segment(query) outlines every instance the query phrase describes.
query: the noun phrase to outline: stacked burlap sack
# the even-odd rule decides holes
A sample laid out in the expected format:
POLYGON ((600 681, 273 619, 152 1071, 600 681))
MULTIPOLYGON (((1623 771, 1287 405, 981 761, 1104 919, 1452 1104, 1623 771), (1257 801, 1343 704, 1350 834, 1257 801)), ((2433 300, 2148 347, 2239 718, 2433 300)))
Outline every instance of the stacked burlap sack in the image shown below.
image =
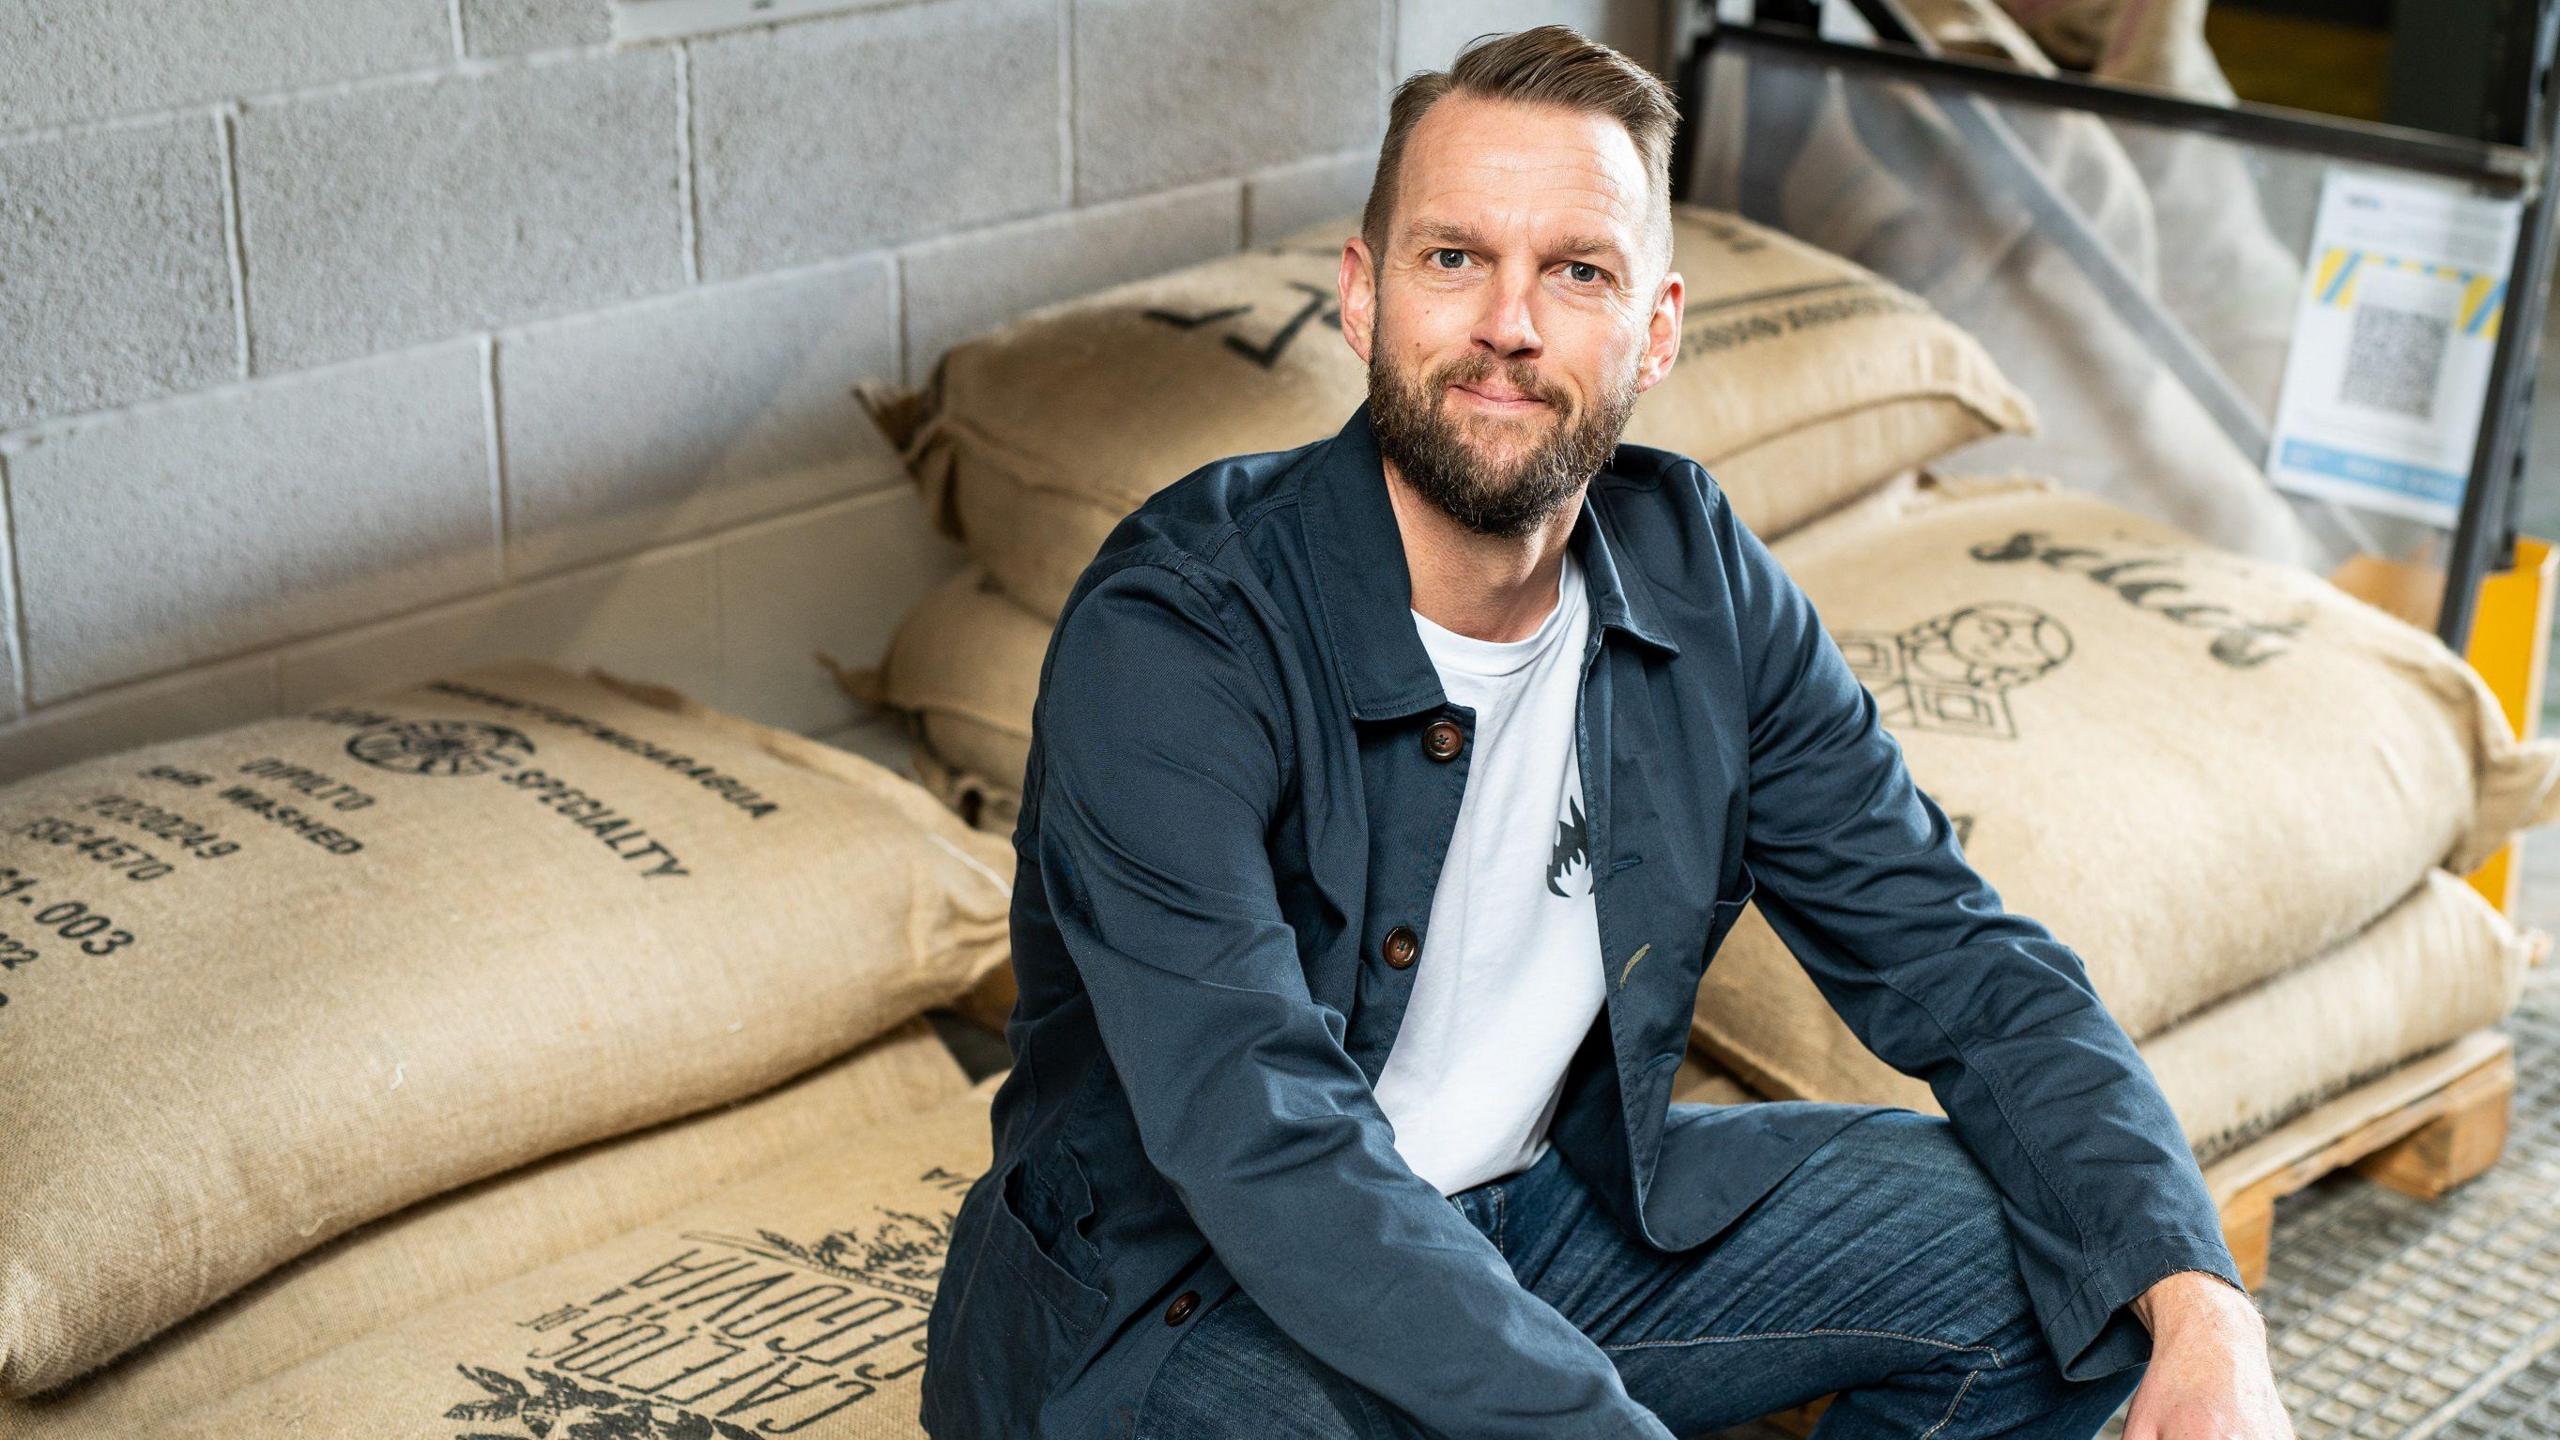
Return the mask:
MULTIPOLYGON (((1221 457, 1300 446, 1332 435, 1367 396, 1366 368, 1341 337, 1335 290, 1342 247, 1359 222, 1349 214, 1261 248, 1043 308, 948 351, 915 391, 866 390, 865 403, 904 455, 936 524, 967 548, 973 563, 915 606, 881 666, 839 672, 856 697, 890 706, 912 725, 917 775, 978 827, 1009 833, 1015 818, 1040 664, 1057 610, 1113 526, 1158 489, 1221 457)), ((1676 206, 1674 264, 1687 286, 1681 358, 1669 376, 1636 403, 1625 439, 1678 451, 1710 466, 1746 518, 1764 535, 1782 534, 1903 470, 1990 435, 2032 430, 2035 412, 1971 339, 1906 292, 1788 236, 1700 206, 1676 206)))
POLYGON ((909 1368, 941 1222, 985 1154, 985 1106, 922 1014, 1007 964, 1010 853, 911 781, 851 753, 710 711, 663 689, 518 660, 223 732, 84 761, 0 790, 0 1435, 144 1435, 234 1393, 314 1374, 353 1377, 301 1434, 543 1433, 612 1377, 594 1354, 599 1322, 550 1312, 664 1307, 742 1359, 667 1393, 712 1394, 748 1427, 909 1368), (495 1322, 511 1347, 409 1353, 436 1375, 403 1389, 381 1365, 330 1351, 636 1233, 675 1236, 664 1218, 797 1165, 826 1207, 763 1212, 659 1258, 495 1322), (790 1286, 743 1271, 777 1266, 806 1280, 850 1265, 863 1273, 820 1325, 793 1311, 795 1346, 772 1342, 790 1286), (961 1106, 910 1138, 916 1164, 870 1130, 948 1101, 961 1106), (777 1261, 748 1253, 788 1235, 812 1248, 777 1261), (852 1335, 883 1347, 855 1361, 852 1335))
MULTIPOLYGON (((2047 479, 1944 477, 1921 470, 1771 545, 1863 681, 1919 786, 1949 815, 1967 858, 2011 909, 2041 921, 2085 959, 2090 984, 2141 1050, 2203 1161, 2224 1153, 2316 1102, 2509 1013, 2550 936, 2518 928, 2461 878, 2524 829, 2560 818, 2560 742, 2519 742, 2484 681, 2435 637, 2297 568, 2241 557, 2047 479)), ((1848 1030, 1753 902, 1728 934, 1702 981, 1694 1038, 1717 1061, 1769 1096, 1888 1103, 1940 1113, 1928 1084, 1884 1065, 1848 1030)))
POLYGON ((1094 1320, 1104 1299, 1012 1229, 974 1248, 976 1271, 945 1275, 960 1198, 990 1162, 989 1106, 999 1075, 926 1106, 857 1123, 844 1116, 792 1158, 593 1243, 474 1291, 404 1308, 392 1322, 149 1430, 152 1440, 278 1434, 366 1436, 368 1440, 455 1440, 456 1436, 626 1436, 641 1440, 738 1440, 789 1434, 813 1440, 917 1440, 927 1317, 941 1284, 1025 1287, 1066 1309, 1057 1325, 1094 1320))

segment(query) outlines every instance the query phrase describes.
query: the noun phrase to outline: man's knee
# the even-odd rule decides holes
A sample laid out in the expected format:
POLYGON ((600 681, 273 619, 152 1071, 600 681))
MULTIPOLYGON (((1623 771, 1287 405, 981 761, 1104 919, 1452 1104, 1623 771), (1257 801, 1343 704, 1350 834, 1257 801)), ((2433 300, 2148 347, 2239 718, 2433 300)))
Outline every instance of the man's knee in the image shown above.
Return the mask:
POLYGON ((1852 1174, 1862 1190, 1882 1187, 1900 1210, 1937 1215, 1958 1222, 1982 1216, 1998 1217, 2001 1213, 1999 1189, 1944 1116, 1899 1108, 1880 1112, 1846 1128, 1824 1150, 1829 1162, 1852 1174))
MULTIPOLYGON (((1953 1328, 1986 1336, 2034 1329, 2013 1239, 1997 1185, 1957 1135, 1947 1117, 1899 1108, 1869 1118, 1845 1129, 1829 1162, 1840 1168, 1834 1183, 1855 1186, 1886 1229, 1884 1254, 1908 1256, 1938 1272, 1935 1289, 1972 1321, 1953 1328)), ((1957 1320, 1953 1314, 1938 1317, 1943 1323, 1957 1320)))

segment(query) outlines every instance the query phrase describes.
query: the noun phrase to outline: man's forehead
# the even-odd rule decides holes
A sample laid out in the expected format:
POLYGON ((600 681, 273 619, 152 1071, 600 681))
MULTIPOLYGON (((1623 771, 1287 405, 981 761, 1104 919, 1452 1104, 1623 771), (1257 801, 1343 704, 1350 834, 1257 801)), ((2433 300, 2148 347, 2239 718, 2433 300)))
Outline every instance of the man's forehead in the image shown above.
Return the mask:
POLYGON ((1625 249, 1634 243, 1647 208, 1648 176, 1625 128, 1604 115, 1451 96, 1425 114, 1412 139, 1399 181, 1404 193, 1399 225, 1409 240, 1481 245, 1520 241, 1563 254, 1625 249))

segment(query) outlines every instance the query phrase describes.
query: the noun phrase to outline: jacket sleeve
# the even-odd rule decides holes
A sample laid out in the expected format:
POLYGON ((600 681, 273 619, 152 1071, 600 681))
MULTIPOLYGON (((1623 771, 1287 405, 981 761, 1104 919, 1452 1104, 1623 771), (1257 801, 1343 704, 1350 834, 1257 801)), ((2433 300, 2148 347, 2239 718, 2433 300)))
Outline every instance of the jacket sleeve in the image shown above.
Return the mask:
POLYGON ((1107 1055, 1122 1081, 1144 1149, 1244 1292, 1311 1354, 1437 1434, 1473 1440, 1673 1440, 1666 1426, 1629 1396, 1607 1355, 1548 1303, 1523 1288, 1491 1242, 1401 1158, 1365 1074, 1341 1044, 1347 1017, 1310 995, 1295 930, 1283 919, 1267 843, 1294 760, 1275 684, 1215 598, 1227 588, 1181 564, 1140 561, 1106 575, 1068 609, 1057 633, 1036 716, 1036 859, 1059 932, 1089 995, 1107 1055))
POLYGON ((1762 914, 1851 1030, 1882 1061, 1927 1083, 1961 1139, 1999 1189, 2036 1319, 2065 1377, 2076 1382, 2113 1373, 2149 1358, 2150 1334, 2127 1304, 2160 1278, 2181 1270, 2205 1270, 2247 1294, 2201 1171, 2156 1078, 2092 987, 2080 957, 2035 919, 2006 911, 1996 891, 1963 857, 1947 814, 1910 777, 1901 748, 1805 594, 1714 487, 1708 489, 1713 531, 1733 591, 1750 703, 1749 813, 1745 849, 1762 914))

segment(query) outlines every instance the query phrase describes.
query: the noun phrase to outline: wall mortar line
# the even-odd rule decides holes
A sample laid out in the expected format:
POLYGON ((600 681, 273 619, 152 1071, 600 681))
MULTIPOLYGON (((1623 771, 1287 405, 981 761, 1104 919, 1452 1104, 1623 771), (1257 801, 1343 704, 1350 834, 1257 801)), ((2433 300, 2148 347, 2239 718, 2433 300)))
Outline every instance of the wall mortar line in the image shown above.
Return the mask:
POLYGON ((507 475, 502 441, 501 400, 497 374, 497 336, 492 332, 480 338, 482 394, 484 414, 484 442, 487 447, 494 540, 497 551, 499 585, 503 587, 514 580, 514 560, 508 522, 507 475))
POLYGON ((236 127, 240 111, 236 103, 216 109, 214 116, 222 168, 224 220, 227 267, 231 284, 235 329, 235 366, 238 379, 245 382, 251 377, 254 363, 249 317, 249 301, 246 273, 246 247, 240 190, 236 127))
POLYGON ((1074 46, 1076 0, 1059 0, 1060 33, 1059 40, 1059 91, 1060 203, 1063 208, 1073 208, 1077 199, 1076 152, 1073 121, 1075 98, 1074 46))
POLYGON ((30 680, 28 648, 30 634, 19 576, 18 543, 19 529, 14 512, 14 496, 8 473, 6 455, 0 455, 0 505, 8 509, 6 568, 0 575, 0 598, 7 599, 13 635, 9 681, 15 696, 18 719, 22 722, 33 709, 30 680))
POLYGON ((470 58, 298 87, 287 87, 237 95, 221 101, 208 100, 50 124, 0 133, 0 147, 45 143, 122 130, 147 128, 181 122, 202 113, 207 103, 224 104, 236 109, 271 106, 460 80, 471 80, 586 61, 612 60, 640 48, 599 44, 503 56, 470 58))
POLYGON ((692 107, 692 87, 689 43, 678 43, 672 47, 675 57, 680 240, 687 286, 699 286, 702 282, 700 206, 692 107))

